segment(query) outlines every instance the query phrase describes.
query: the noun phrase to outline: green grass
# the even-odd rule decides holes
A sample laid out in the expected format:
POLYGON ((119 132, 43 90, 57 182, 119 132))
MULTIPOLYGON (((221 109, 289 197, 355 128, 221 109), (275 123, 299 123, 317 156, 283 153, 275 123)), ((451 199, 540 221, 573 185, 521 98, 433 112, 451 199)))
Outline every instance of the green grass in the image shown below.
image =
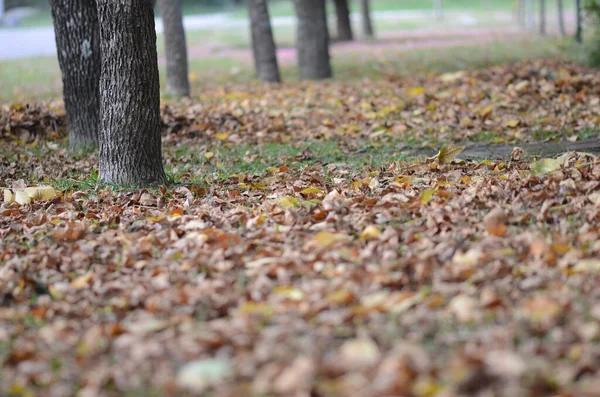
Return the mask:
POLYGON ((291 169, 297 169, 319 163, 326 165, 331 164, 350 168, 354 170, 364 167, 375 167, 390 161, 406 160, 397 148, 400 143, 394 144, 384 144, 366 141, 358 146, 361 150, 351 151, 344 147, 343 141, 333 140, 315 140, 297 145, 293 145, 282 143, 267 143, 259 145, 226 145, 214 147, 196 146, 187 146, 183 148, 164 148, 166 158, 180 159, 187 156, 193 160, 186 162, 177 162, 175 166, 167 166, 167 173, 177 182, 204 182, 207 175, 217 179, 224 180, 238 174, 253 175, 265 175, 271 168, 285 165, 291 169), (201 176, 183 181, 182 177, 200 169, 202 170, 201 176), (305 158, 300 159, 295 157, 303 152, 311 154, 305 158), (209 151, 214 156, 209 159, 204 155, 209 151))
MULTIPOLYGON (((357 62, 357 55, 352 53, 339 54, 332 57, 335 79, 342 81, 358 80, 364 78, 376 79, 391 76, 407 76, 432 72, 441 73, 455 70, 483 68, 490 65, 548 56, 565 56, 565 41, 548 40, 535 38, 503 42, 499 41, 479 46, 422 49, 408 51, 388 49, 357 62)), ((22 103, 59 98, 62 87, 58 63, 55 57, 39 57, 22 60, 12 60, 0 62, 0 104, 22 103)), ((255 79, 251 59, 241 59, 219 56, 191 59, 190 64, 191 80, 193 92, 199 95, 207 88, 228 83, 243 83, 255 79)), ((297 71, 295 65, 282 67, 284 81, 297 81, 297 71)), ((161 86, 164 87, 164 67, 160 66, 161 86)))

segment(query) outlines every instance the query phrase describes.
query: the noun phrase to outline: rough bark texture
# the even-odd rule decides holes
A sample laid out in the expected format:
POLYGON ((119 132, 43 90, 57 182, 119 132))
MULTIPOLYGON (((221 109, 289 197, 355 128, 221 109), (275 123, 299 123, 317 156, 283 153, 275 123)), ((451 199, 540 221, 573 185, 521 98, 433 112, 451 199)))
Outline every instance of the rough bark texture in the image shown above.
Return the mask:
POLYGON ((268 9, 267 0, 249 0, 248 2, 251 30, 252 44, 255 67, 257 76, 261 81, 268 82, 280 82, 280 74, 277 59, 277 52, 272 31, 268 9))
POLYGON ((350 13, 348 4, 348 0, 334 0, 336 14, 337 30, 337 41, 353 41, 353 35, 350 18, 350 13))
POLYGON ((72 148, 81 147, 94 147, 98 145, 100 55, 99 28, 95 0, 51 0, 50 2, 55 32, 58 57, 63 83, 63 91, 69 137, 72 148))
POLYGON ((545 36, 546 32, 546 4, 545 0, 540 0, 540 10, 539 8, 540 14, 540 34, 545 36))
POLYGON ((160 99, 155 27, 152 0, 97 0, 102 60, 102 70, 100 82, 100 94, 99 175, 102 182, 124 185, 149 185, 167 182, 162 163, 161 140, 160 99))
POLYGON ((582 25, 581 0, 577 0, 575 1, 576 7, 576 41, 580 43, 582 43, 582 25))
POLYGON ((361 9, 362 31, 363 35, 370 38, 374 37, 374 31, 371 17, 370 6, 370 0, 361 0, 361 9))
POLYGON ((188 61, 185 30, 183 24, 181 4, 181 0, 159 0, 159 7, 161 14, 164 29, 166 61, 166 92, 177 97, 184 97, 190 95, 190 89, 188 75, 188 61))
POLYGON ((326 16, 325 0, 294 0, 298 21, 297 34, 298 69, 300 79, 323 79, 332 77, 332 71, 330 63, 329 46, 329 37, 326 16))
POLYGON ((557 4, 558 20, 560 33, 563 35, 566 35, 566 32, 564 20, 564 12, 563 1, 561 0, 557 0, 557 4))

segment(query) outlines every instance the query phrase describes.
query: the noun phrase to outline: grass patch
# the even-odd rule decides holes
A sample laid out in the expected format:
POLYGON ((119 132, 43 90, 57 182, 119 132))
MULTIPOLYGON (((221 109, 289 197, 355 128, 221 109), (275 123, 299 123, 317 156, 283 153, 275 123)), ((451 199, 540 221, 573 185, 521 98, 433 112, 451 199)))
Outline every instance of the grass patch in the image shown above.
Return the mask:
POLYGON ((216 147, 194 146, 187 146, 183 148, 165 148, 165 157, 172 160, 167 160, 167 172, 175 182, 186 182, 203 183, 207 177, 214 179, 223 180, 239 174, 250 175, 264 175, 274 168, 285 166, 293 170, 320 163, 324 165, 334 164, 341 167, 347 167, 353 170, 357 170, 363 167, 377 167, 392 161, 406 160, 406 156, 397 148, 401 145, 382 144, 367 141, 355 146, 359 149, 349 149, 342 141, 334 140, 327 140, 321 141, 316 140, 305 143, 297 144, 273 143, 267 143, 259 145, 225 145, 216 147), (179 161, 184 158, 188 161, 179 161))

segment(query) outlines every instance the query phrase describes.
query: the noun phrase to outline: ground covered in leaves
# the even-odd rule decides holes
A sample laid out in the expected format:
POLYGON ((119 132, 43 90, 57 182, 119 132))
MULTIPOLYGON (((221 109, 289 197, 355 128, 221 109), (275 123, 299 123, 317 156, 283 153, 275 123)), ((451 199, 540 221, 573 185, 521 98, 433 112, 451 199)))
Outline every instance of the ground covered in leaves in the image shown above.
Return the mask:
POLYGON ((94 153, 69 153, 64 140, 64 116, 60 102, 17 107, 3 106, 0 116, 0 186, 16 188, 34 184, 52 184, 59 193, 56 198, 27 205, 4 204, 0 210, 0 394, 17 396, 208 395, 255 396, 450 396, 469 395, 530 396, 552 395, 571 396, 598 395, 600 373, 600 160, 594 154, 578 153, 538 161, 517 148, 508 158, 464 159, 413 157, 415 148, 434 150, 463 142, 494 142, 517 146, 527 142, 561 139, 574 142, 597 136, 600 113, 600 73, 551 59, 478 71, 354 83, 287 84, 283 86, 239 85, 205 93, 200 100, 163 105, 165 163, 174 184, 154 190, 124 190, 96 184, 94 153))

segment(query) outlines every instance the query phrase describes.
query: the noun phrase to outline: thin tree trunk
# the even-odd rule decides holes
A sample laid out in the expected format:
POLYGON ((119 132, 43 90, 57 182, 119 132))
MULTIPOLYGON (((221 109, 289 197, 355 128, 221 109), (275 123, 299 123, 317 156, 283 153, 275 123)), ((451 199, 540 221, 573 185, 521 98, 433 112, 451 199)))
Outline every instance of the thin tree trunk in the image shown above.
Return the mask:
POLYGON ((374 31, 371 17, 370 6, 370 0, 361 0, 361 6, 362 28, 363 36, 371 38, 374 37, 374 31))
POLYGON ((56 39, 58 58, 62 76, 63 86, 63 92, 70 144, 72 148, 85 147, 97 147, 98 141, 100 57, 99 28, 95 0, 78 0, 74 1, 52 0, 50 2, 56 39))
POLYGON ((545 36, 546 32, 546 2, 545 0, 541 0, 539 1, 540 7, 539 11, 540 13, 540 34, 545 36))
POLYGON ((294 0, 298 20, 297 33, 298 70, 300 79, 323 79, 332 77, 332 71, 330 62, 329 47, 329 37, 327 25, 325 0, 294 0))
POLYGON ((576 7, 576 40, 578 43, 582 43, 582 19, 581 0, 577 0, 575 1, 576 7))
POLYGON ((560 33, 564 36, 565 34, 566 36, 566 32, 564 20, 564 12, 563 1, 561 0, 557 0, 557 5, 558 19, 560 33))
POLYGON ((525 7, 525 11, 526 27, 529 31, 534 29, 534 25, 533 4, 533 0, 525 0, 526 2, 525 7))
POLYGON ((443 19, 443 4, 442 0, 434 0, 434 13, 437 21, 438 20, 439 21, 443 19))
POLYGON ((526 23, 525 12, 525 0, 516 0, 518 1, 517 8, 517 18, 518 22, 521 27, 525 27, 526 23))
POLYGON ((166 92, 177 97, 184 97, 190 95, 190 88, 188 76, 188 61, 185 30, 183 24, 181 4, 181 0, 159 0, 159 8, 161 13, 164 31, 166 60, 167 65, 166 70, 166 92))
POLYGON ((99 175, 102 182, 123 185, 148 185, 166 183, 166 178, 162 163, 161 140, 160 97, 154 14, 151 0, 97 0, 102 64, 100 91, 99 175))
POLYGON ((248 3, 251 29, 253 56, 257 76, 261 81, 268 82, 280 82, 280 74, 277 59, 277 52, 275 44, 266 0, 249 0, 248 3))
POLYGON ((335 9, 336 13, 337 31, 337 39, 340 41, 353 41, 353 35, 350 18, 350 13, 348 4, 348 0, 334 0, 335 9))

